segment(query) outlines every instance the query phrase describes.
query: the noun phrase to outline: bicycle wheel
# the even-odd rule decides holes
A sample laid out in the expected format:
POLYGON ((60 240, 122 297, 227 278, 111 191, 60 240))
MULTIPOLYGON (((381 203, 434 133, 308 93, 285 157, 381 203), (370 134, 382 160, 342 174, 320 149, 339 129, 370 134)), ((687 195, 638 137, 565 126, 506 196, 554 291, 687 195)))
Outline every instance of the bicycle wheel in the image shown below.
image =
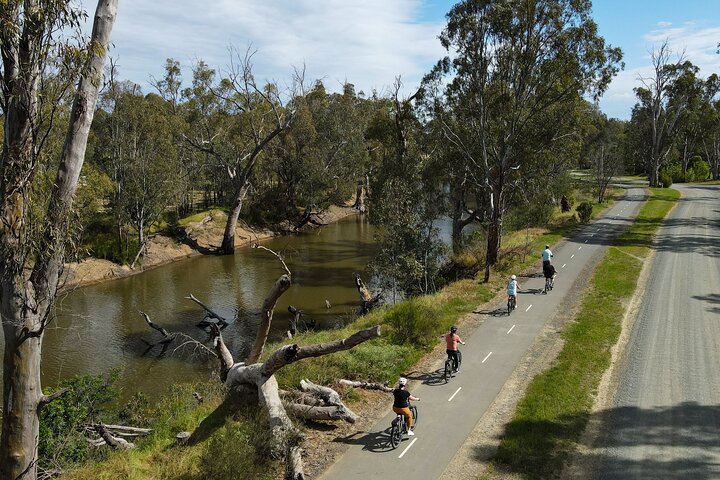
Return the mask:
POLYGON ((390 435, 390 442, 393 449, 397 448, 400 443, 402 434, 401 429, 402 428, 400 420, 396 419, 392 424, 390 435))
POLYGON ((444 370, 444 377, 445 383, 448 383, 452 375, 452 359, 448 358, 445 363, 444 370))
POLYGON ((460 350, 458 350, 457 353, 458 359, 458 363, 457 368, 459 371, 462 361, 462 354, 460 350))
POLYGON ((418 418, 418 411, 416 406, 412 405, 410 408, 412 416, 412 429, 414 430, 417 424, 418 418))

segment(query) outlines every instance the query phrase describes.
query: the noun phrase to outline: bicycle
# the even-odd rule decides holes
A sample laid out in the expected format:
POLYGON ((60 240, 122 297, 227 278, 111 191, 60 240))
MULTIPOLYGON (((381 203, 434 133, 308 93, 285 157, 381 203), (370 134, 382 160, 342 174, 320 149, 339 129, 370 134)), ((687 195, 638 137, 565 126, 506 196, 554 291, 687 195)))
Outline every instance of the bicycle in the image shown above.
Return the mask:
MULTIPOLYGON (((449 379, 453 377, 453 359, 449 353, 445 363, 443 376, 445 383, 449 383, 449 379)), ((461 351, 457 350, 458 358, 458 371, 462 360, 462 356, 461 351)))
POLYGON ((516 308, 516 298, 513 294, 508 296, 507 307, 507 309, 508 317, 512 311, 516 308))
MULTIPOLYGON (((407 433, 407 426, 404 415, 398 413, 391 423, 390 442, 393 449, 397 448, 401 441, 403 436, 407 433)), ((410 405, 410 409, 412 417, 413 432, 417 424, 418 415, 416 406, 411 404, 410 405)))
POLYGON ((545 280, 545 289, 543 293, 547 294, 547 293, 553 289, 554 281, 554 276, 552 277, 547 277, 545 280))

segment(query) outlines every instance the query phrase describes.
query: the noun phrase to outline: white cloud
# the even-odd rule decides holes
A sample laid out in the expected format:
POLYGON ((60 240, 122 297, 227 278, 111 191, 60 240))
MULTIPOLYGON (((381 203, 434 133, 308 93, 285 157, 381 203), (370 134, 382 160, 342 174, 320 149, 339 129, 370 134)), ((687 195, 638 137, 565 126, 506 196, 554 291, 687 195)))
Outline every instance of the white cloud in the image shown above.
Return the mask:
POLYGON ((668 27, 672 25, 672 22, 662 21, 661 21, 656 24, 660 27, 668 27))
POLYGON ((421 0, 367 0, 361 3, 342 0, 257 0, 200 2, 189 0, 166 1, 128 0, 121 3, 113 38, 115 48, 111 55, 118 58, 119 77, 140 83, 147 89, 149 75, 162 76, 165 59, 171 57, 181 62, 186 83, 190 81, 190 67, 200 58, 217 70, 224 70, 231 59, 227 47, 231 44, 243 52, 250 43, 257 52, 254 59, 256 77, 281 81, 289 78, 293 66, 306 65, 307 79, 323 78, 328 89, 335 90, 346 80, 355 84, 357 90, 382 89, 392 83, 396 75, 402 75, 407 85, 416 84, 429 67, 444 54, 437 37, 443 27, 443 23, 422 23, 416 20, 421 8, 421 0))

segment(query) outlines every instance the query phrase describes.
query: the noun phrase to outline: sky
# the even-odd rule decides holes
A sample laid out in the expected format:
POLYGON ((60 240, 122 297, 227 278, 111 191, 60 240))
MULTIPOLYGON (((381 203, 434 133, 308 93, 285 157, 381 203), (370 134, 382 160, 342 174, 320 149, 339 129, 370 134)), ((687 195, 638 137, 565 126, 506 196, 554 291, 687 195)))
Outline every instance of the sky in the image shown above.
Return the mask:
MULTIPOLYGON (((180 62, 185 85, 190 83, 192 65, 202 60, 220 73, 227 70, 231 59, 230 46, 244 53, 247 48, 254 50, 253 69, 257 79, 289 84, 293 69, 304 67, 306 81, 322 80, 328 90, 339 91, 346 80, 368 95, 374 89, 383 94, 399 75, 408 91, 417 86, 421 78, 445 53, 437 38, 445 24, 445 15, 455 2, 450 0, 193 0, 120 0, 118 16, 112 36, 113 46, 110 54, 116 61, 120 78, 140 84, 146 93, 152 91, 151 78, 162 78, 165 60, 170 57, 180 62)), ((635 100, 633 89, 641 85, 638 77, 647 76, 651 64, 650 51, 667 39, 675 59, 681 54, 698 66, 702 77, 720 72, 720 56, 716 52, 720 37, 720 0, 593 0, 593 16, 605 41, 624 50, 625 69, 617 75, 600 102, 600 109, 610 117, 628 119, 635 100)))

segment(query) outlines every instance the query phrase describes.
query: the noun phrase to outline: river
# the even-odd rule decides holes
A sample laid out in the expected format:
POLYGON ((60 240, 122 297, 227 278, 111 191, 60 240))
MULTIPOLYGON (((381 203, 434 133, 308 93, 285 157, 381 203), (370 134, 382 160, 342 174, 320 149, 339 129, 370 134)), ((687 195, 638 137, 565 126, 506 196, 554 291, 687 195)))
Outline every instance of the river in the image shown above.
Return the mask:
MULTIPOLYGON (((77 289, 58 297, 54 321, 45 336, 42 365, 43 386, 51 386, 72 375, 105 373, 116 367, 123 369, 119 382, 124 398, 139 390, 154 399, 172 384, 206 379, 217 366, 216 361, 188 347, 177 351, 170 347, 161 355, 161 346, 149 349, 145 342, 155 342, 161 338, 160 334, 148 328, 139 312, 146 312, 152 320, 169 330, 182 332, 206 343, 207 333, 195 325, 205 316, 202 307, 185 298, 191 293, 215 311, 232 322, 223 330, 223 337, 237 361, 247 352, 255 334, 263 301, 271 286, 283 272, 280 261, 265 250, 242 247, 232 256, 201 256, 173 263, 133 276, 77 289)), ((374 252, 372 229, 363 216, 355 215, 318 229, 293 236, 279 237, 261 242, 264 246, 282 254, 292 274, 293 284, 278 302, 273 321, 272 338, 279 339, 288 326, 288 305, 293 305, 306 313, 306 319, 315 320, 318 329, 340 326, 352 318, 359 305, 359 297, 354 282, 354 272, 365 276, 366 265, 374 252)))

